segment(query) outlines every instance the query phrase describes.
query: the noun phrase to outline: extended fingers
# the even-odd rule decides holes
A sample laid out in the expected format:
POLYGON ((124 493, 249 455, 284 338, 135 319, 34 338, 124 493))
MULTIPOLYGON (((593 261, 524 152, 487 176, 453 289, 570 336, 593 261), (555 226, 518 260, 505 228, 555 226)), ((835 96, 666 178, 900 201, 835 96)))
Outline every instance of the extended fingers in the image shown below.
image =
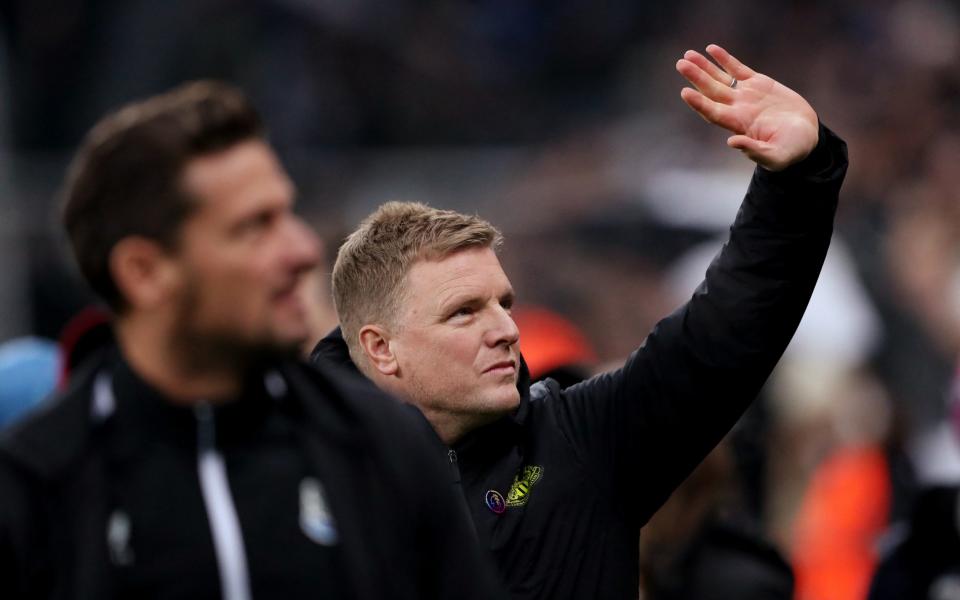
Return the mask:
POLYGON ((709 44, 706 49, 712 58, 728 73, 739 80, 745 80, 756 75, 756 72, 741 62, 723 48, 715 44, 709 44))
POLYGON ((718 82, 722 85, 730 86, 734 77, 721 69, 714 63, 698 52, 691 50, 687 50, 684 54, 684 58, 698 66, 718 82))
POLYGON ((740 133, 738 124, 733 116, 729 113, 729 107, 719 102, 714 101, 698 91, 690 88, 683 88, 681 91, 681 97, 685 103, 707 121, 725 128, 736 133, 740 133))
POLYGON ((677 71, 682 75, 702 93, 712 100, 720 102, 729 103, 733 97, 732 90, 729 85, 729 76, 724 84, 702 67, 687 58, 683 58, 678 61, 676 65, 677 71))

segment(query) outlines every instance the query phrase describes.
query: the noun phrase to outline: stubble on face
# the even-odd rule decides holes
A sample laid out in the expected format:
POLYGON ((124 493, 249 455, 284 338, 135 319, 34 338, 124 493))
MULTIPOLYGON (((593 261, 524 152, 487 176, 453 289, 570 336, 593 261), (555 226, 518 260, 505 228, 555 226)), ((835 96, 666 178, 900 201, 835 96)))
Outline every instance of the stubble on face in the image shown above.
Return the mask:
POLYGON ((181 247, 177 252, 181 281, 174 309, 172 343, 178 346, 175 353, 194 370, 239 367, 265 360, 297 356, 309 329, 302 294, 298 293, 307 272, 319 261, 318 244, 314 234, 292 213, 294 188, 272 150, 263 142, 255 139, 213 156, 198 158, 185 170, 184 187, 202 204, 181 237, 181 247))
POLYGON ((273 340, 266 334, 255 336, 244 335, 242 328, 222 327, 211 325, 203 297, 203 287, 196 276, 188 276, 178 303, 170 341, 176 346, 170 354, 179 357, 184 371, 201 373, 206 371, 226 369, 244 369, 255 365, 298 358, 303 340, 273 340))
POLYGON ((508 315, 514 292, 493 250, 488 248, 473 248, 460 251, 443 259, 414 263, 407 277, 400 328, 395 338, 405 400, 418 406, 437 429, 469 430, 494 420, 515 409, 519 402, 519 392, 516 386, 519 368, 516 326, 508 315), (502 363, 512 363, 513 367, 489 371, 490 367, 502 363))

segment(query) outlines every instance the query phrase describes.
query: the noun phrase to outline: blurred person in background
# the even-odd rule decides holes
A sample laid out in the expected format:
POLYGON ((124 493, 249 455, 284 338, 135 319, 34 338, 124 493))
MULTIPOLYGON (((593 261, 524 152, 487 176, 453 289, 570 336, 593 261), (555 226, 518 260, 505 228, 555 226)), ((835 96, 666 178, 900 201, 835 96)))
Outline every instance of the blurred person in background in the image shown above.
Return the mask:
POLYGON ((933 486, 925 489, 919 494, 907 529, 901 532, 896 542, 888 547, 871 583, 868 600, 953 600, 960 599, 960 486, 933 486))
POLYGON ((294 188, 265 138, 258 114, 239 90, 217 82, 197 82, 125 107, 103 119, 86 137, 68 173, 63 219, 81 272, 114 312, 117 347, 82 366, 56 401, 0 438, 0 572, 5 598, 336 598, 498 598, 493 571, 483 559, 460 500, 445 479, 445 466, 424 439, 433 433, 401 405, 385 397, 366 382, 328 367, 315 369, 295 359, 309 330, 299 287, 318 259, 317 238, 293 212, 294 188))
POLYGON ((25 337, 6 341, 0 344, 0 429, 8 427, 26 415, 46 397, 55 390, 60 375, 62 359, 56 342, 36 337, 25 337))
MULTIPOLYGON (((925 600, 949 600, 960 599, 960 481, 953 475, 934 479, 919 479, 909 517, 890 526, 883 544, 879 544, 880 561, 869 587, 869 600, 892 600, 902 598, 925 600)), ((946 425, 955 445, 960 445, 960 370, 958 370, 948 402, 946 425)))
POLYGON ((713 450, 644 527, 640 541, 640 570, 644 600, 791 600, 794 596, 794 574, 790 565, 778 549, 763 535, 756 515, 751 514, 745 498, 739 488, 741 483, 731 440, 725 440, 713 450))
POLYGON ((482 540, 491 549, 514 598, 636 598, 638 591, 638 534, 643 524, 728 431, 758 392, 791 338, 814 287, 829 244, 838 196, 847 165, 845 144, 820 124, 816 113, 801 96, 768 77, 754 71, 717 46, 706 49, 720 66, 689 50, 676 67, 697 89, 684 88, 681 98, 703 118, 733 132, 727 143, 759 164, 726 246, 707 271, 705 282, 686 305, 660 323, 621 368, 564 389, 551 379, 533 386, 518 350, 519 331, 510 314, 515 294, 497 258, 501 234, 483 219, 412 203, 388 203, 366 218, 340 249, 333 275, 334 298, 342 329, 321 341, 312 356, 317 363, 352 364, 380 386, 421 409, 447 447, 453 475, 460 484, 482 540))

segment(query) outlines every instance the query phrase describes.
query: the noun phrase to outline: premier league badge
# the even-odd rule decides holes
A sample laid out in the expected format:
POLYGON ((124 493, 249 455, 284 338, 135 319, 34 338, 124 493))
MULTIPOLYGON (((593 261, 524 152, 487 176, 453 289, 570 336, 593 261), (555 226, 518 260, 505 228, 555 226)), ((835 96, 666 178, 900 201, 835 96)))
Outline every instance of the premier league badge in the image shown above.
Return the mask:
POLYGON ((502 514, 506 508, 506 504, 502 495, 498 492, 494 490, 489 490, 485 496, 485 501, 488 508, 497 515, 502 514))

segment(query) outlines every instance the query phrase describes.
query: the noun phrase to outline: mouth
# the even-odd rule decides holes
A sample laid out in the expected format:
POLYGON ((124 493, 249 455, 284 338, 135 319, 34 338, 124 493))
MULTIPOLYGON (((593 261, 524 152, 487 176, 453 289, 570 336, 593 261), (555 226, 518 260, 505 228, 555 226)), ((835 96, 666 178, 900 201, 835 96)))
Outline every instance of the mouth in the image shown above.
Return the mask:
POLYGON ((278 290, 274 293, 273 298, 274 302, 279 305, 302 305, 299 292, 299 287, 295 282, 278 290))
POLYGON ((506 360, 495 363, 484 370, 484 373, 490 373, 498 375, 511 375, 516 372, 516 360, 506 360))

